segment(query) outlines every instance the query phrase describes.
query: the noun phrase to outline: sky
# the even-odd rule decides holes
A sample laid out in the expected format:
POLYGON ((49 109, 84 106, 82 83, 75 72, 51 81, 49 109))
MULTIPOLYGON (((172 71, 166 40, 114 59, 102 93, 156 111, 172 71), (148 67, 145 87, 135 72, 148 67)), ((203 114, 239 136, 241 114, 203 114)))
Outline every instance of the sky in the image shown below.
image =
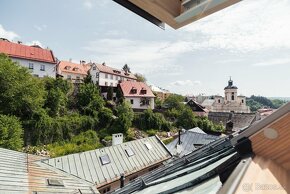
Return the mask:
POLYGON ((232 6, 193 23, 177 30, 167 26, 165 30, 159 28, 128 10, 110 0, 52 0, 48 1, 26 0, 21 1, 15 0, 0 0, 0 36, 13 41, 21 41, 25 44, 37 44, 53 50, 56 57, 60 60, 67 60, 71 59, 76 62, 82 60, 103 63, 116 68, 122 68, 124 64, 128 64, 132 72, 137 72, 143 74, 149 83, 183 95, 195 95, 202 94, 211 95, 224 95, 224 89, 231 75, 235 85, 239 88, 238 93, 242 95, 260 95, 270 97, 290 97, 290 10, 290 0, 281 0, 273 2, 272 0, 244 0, 232 6))

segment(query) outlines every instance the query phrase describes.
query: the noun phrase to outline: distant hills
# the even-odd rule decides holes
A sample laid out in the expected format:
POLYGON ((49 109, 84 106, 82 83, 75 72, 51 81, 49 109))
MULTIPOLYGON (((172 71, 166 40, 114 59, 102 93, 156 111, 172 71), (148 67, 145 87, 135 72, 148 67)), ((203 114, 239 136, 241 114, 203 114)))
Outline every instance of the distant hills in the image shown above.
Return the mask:
POLYGON ((266 97, 271 100, 277 99, 279 100, 288 101, 286 102, 290 101, 290 97, 266 97))
POLYGON ((256 96, 253 95, 249 98, 247 98, 247 104, 250 108, 253 113, 259 109, 264 108, 271 108, 276 109, 278 108, 289 101, 290 101, 290 96, 289 98, 281 97, 270 97, 256 96))

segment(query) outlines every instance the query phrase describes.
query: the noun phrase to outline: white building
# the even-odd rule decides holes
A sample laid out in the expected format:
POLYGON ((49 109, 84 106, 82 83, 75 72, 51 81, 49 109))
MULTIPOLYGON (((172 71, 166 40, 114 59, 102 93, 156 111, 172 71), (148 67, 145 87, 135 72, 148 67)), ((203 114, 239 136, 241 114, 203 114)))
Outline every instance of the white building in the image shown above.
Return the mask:
POLYGON ((228 87, 227 85, 224 89, 225 93, 225 97, 220 96, 216 96, 215 95, 213 99, 205 99, 202 104, 202 106, 206 107, 209 111, 214 112, 226 112, 245 113, 250 113, 250 109, 246 104, 246 97, 241 95, 238 96, 237 87, 233 85, 233 81, 230 79, 228 82, 228 87))
POLYGON ((154 109, 154 100, 155 96, 151 90, 149 86, 142 82, 124 81, 121 83, 120 84, 120 88, 125 99, 127 101, 131 104, 132 109, 138 110, 153 109, 154 109))
POLYGON ((54 56, 52 51, 48 49, 44 49, 36 45, 30 46, 24 45, 19 42, 20 43, 14 43, 9 41, 5 39, 0 39, 0 53, 3 53, 9 56, 14 62, 18 62, 18 64, 24 67, 28 68, 32 75, 36 76, 37 77, 51 77, 55 78, 56 76, 56 68, 55 68, 57 63, 56 59, 54 56))
POLYGON ((70 61, 61 61, 57 66, 57 74, 65 79, 70 81, 73 83, 82 83, 88 72, 90 68, 90 65, 85 63, 84 61, 80 61, 80 64, 74 63, 70 61))

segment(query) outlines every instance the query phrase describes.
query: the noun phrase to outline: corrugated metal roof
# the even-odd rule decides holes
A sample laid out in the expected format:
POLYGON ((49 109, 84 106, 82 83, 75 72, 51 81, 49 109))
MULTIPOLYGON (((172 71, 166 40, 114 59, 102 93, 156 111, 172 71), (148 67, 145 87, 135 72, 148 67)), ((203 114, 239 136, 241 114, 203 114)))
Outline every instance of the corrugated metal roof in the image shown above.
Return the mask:
POLYGON ((43 163, 61 170, 67 173, 75 176, 92 183, 96 183, 98 187, 116 180, 120 180, 120 174, 124 173, 126 176, 133 173, 141 170, 163 161, 171 157, 171 155, 162 142, 156 136, 152 136, 147 138, 136 140, 113 146, 94 150, 60 157, 44 160, 42 160, 43 163), (110 162, 103 165, 100 156, 108 155, 110 162), (130 156, 126 153, 126 148, 130 148, 134 153, 134 155, 130 156), (151 149, 146 149, 145 143, 149 143, 152 147, 151 149))
POLYGON ((19 194, 30 194, 35 191, 39 193, 99 193, 96 188, 95 185, 72 176, 68 176, 67 174, 60 171, 56 169, 51 168, 39 161, 40 157, 6 149, 0 148, 0 193, 19 194), (65 186, 54 186, 48 185, 47 179, 61 180, 65 186))
POLYGON ((188 129, 188 131, 202 134, 206 134, 203 130, 198 127, 194 127, 196 128, 188 129))
POLYGON ((143 176, 136 179, 128 184, 124 187, 113 192, 117 194, 142 193, 146 194, 159 193, 209 193, 210 190, 214 194, 222 187, 222 182, 218 177, 229 169, 234 168, 241 159, 239 155, 231 144, 229 138, 222 138, 213 142, 202 148, 197 150, 186 156, 173 160, 165 165, 143 176))
POLYGON ((173 141, 166 145, 169 151, 174 155, 182 156, 188 154, 197 149, 201 146, 204 145, 208 144, 218 139, 220 137, 211 135, 200 133, 188 131, 184 132, 186 133, 181 134, 181 140, 182 152, 178 153, 177 148, 178 141, 178 137, 173 140, 173 141))

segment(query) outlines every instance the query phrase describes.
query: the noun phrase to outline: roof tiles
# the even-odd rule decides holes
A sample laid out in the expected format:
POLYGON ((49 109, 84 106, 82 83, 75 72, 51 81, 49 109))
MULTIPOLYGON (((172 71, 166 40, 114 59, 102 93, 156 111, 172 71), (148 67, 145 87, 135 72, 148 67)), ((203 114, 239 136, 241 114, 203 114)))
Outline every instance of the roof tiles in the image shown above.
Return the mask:
POLYGON ((124 96, 127 97, 155 97, 155 96, 151 90, 150 87, 145 84, 146 83, 140 82, 128 81, 124 81, 120 83, 120 86, 124 96), (145 92, 147 93, 142 93, 141 90, 147 91, 145 92), (136 89, 136 92, 133 92, 132 89, 136 89))

